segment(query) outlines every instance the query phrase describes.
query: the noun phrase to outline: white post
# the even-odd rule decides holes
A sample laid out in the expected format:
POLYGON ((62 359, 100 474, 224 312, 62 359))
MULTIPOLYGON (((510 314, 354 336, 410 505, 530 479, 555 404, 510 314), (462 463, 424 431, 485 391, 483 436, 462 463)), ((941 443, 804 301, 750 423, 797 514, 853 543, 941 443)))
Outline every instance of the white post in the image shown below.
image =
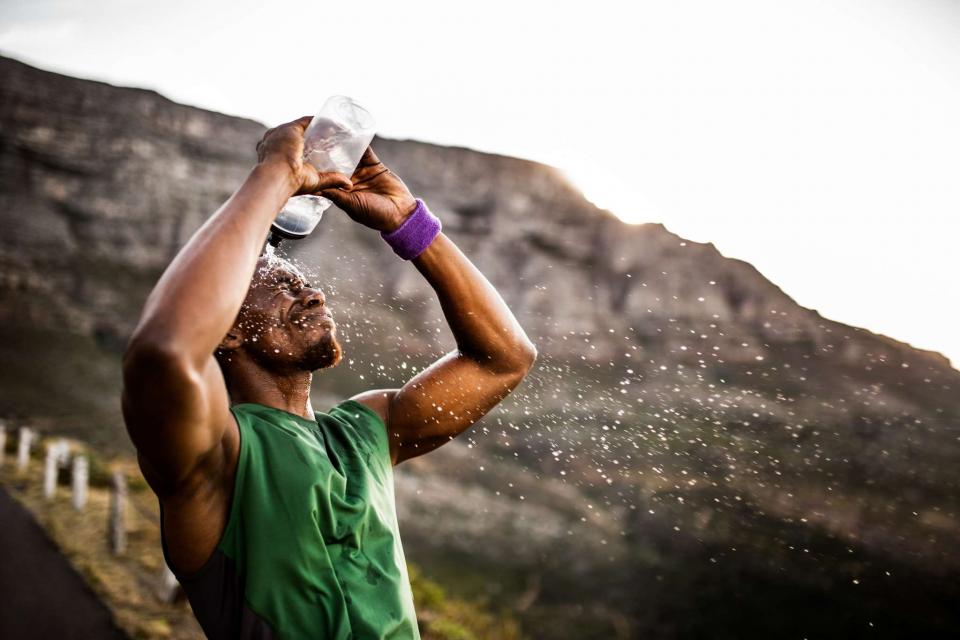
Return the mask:
POLYGON ((177 579, 168 565, 164 561, 162 571, 159 582, 157 594, 159 599, 164 603, 171 604, 175 602, 177 598, 180 586, 177 579))
POLYGON ((2 467, 4 462, 5 455, 6 441, 6 426, 4 422, 0 420, 0 467, 2 467))
POLYGON ((58 465, 60 454, 60 445, 51 443, 47 445, 44 471, 43 490, 43 494, 46 499, 51 499, 55 496, 58 471, 58 465))
POLYGON ((121 555, 125 552, 126 544, 125 517, 125 509, 127 493, 127 489, 125 477, 122 472, 116 471, 113 475, 113 484, 111 492, 110 513, 110 519, 108 528, 109 544, 112 552, 116 555, 121 555))
POLYGON ((30 451, 34 435, 32 430, 26 426, 19 429, 18 440, 17 470, 21 472, 25 471, 29 462, 30 451))
POLYGON ((59 468, 67 468, 70 460, 70 444, 65 438, 58 439, 56 444, 57 450, 57 463, 59 468))
POLYGON ((78 455, 73 458, 72 473, 72 503, 75 510, 80 511, 84 509, 87 500, 88 478, 88 461, 86 456, 78 455))

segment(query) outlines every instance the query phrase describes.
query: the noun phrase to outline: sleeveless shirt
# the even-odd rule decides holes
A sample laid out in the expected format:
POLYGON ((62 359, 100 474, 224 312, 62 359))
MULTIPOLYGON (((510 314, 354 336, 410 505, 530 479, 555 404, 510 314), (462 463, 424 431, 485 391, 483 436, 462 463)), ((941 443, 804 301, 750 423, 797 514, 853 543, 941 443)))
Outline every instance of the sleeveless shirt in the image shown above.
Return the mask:
MULTIPOLYGON (((350 399, 311 419, 251 402, 230 407, 240 430, 240 450, 228 520, 212 557, 196 573, 176 574, 204 631, 210 639, 229 639, 420 640, 413 600, 396 517, 393 478, 386 427, 376 411, 350 399)), ((169 566, 165 541, 162 550, 169 566)))

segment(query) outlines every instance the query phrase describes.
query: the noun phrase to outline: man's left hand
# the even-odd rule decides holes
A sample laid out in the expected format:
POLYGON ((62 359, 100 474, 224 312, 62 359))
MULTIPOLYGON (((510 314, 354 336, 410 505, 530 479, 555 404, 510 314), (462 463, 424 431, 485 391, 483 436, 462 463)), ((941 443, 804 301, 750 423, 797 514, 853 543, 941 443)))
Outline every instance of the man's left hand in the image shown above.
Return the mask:
POLYGON ((378 231, 389 232, 399 227, 416 208, 415 198, 400 178, 389 170, 376 156, 372 147, 368 147, 351 179, 352 188, 323 189, 319 194, 332 201, 355 221, 378 231))

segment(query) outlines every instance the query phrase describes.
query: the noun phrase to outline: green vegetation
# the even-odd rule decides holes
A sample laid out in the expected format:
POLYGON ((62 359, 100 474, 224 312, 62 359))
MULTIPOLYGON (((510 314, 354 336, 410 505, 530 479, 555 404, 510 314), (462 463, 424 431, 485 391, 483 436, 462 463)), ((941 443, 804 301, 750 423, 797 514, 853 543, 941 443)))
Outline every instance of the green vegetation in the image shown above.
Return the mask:
POLYGON ((439 584, 425 577, 417 566, 408 563, 408 569, 423 640, 480 640, 484 639, 511 640, 519 640, 523 639, 518 622, 509 614, 503 611, 495 615, 486 610, 484 604, 450 597, 439 584))

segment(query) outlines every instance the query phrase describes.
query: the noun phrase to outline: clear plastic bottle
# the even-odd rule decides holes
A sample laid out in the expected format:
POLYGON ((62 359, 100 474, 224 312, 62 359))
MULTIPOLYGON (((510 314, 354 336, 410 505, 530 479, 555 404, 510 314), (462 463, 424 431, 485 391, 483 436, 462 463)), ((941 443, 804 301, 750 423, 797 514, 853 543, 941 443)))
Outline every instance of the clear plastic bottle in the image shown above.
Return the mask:
MULTIPOLYGON (((340 172, 350 177, 375 134, 374 121, 369 112, 354 100, 345 96, 332 96, 324 104, 320 111, 313 119, 304 134, 304 161, 308 162, 321 172, 340 172)), ((333 202, 320 196, 307 195, 290 198, 271 226, 272 232, 270 242, 275 245, 283 238, 300 239, 310 234, 319 222, 324 212, 333 202)))

